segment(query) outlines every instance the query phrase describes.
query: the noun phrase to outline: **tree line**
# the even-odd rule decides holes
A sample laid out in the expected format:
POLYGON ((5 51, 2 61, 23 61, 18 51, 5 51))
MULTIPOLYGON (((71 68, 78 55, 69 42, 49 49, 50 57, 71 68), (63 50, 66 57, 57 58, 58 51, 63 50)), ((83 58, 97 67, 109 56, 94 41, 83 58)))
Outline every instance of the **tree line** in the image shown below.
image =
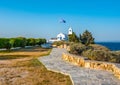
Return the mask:
POLYGON ((24 48, 26 46, 31 46, 40 45, 46 43, 46 39, 42 38, 36 38, 38 39, 34 38, 28 38, 22 37, 18 37, 16 38, 0 38, 0 50, 2 48, 6 48, 8 50, 12 49, 10 48, 20 47, 24 48))

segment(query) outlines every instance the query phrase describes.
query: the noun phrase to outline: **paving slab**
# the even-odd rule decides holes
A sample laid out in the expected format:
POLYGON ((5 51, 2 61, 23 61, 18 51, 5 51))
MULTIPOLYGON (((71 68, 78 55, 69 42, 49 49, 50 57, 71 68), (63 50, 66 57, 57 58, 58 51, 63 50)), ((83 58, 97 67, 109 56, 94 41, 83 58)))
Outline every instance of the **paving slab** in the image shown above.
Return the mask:
POLYGON ((51 53, 50 54, 50 55, 42 57, 39 58, 40 62, 41 62, 45 65, 47 69, 52 69, 50 70, 55 71, 63 73, 70 75, 70 76, 72 80, 74 85, 120 85, 120 80, 118 79, 110 72, 102 70, 89 69, 87 68, 81 67, 74 65, 73 65, 70 63, 63 60, 62 59, 62 53, 66 53, 67 51, 65 49, 57 48, 53 48, 51 53))

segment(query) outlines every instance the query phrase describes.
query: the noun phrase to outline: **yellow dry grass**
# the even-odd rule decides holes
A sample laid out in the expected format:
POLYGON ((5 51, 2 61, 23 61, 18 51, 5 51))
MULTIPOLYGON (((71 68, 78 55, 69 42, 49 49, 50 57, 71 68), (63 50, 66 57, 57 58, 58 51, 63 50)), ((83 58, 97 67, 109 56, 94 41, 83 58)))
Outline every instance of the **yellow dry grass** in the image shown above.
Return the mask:
POLYGON ((42 63, 37 60, 37 57, 45 55, 48 55, 50 51, 50 49, 44 49, 37 47, 33 48, 25 49, 16 50, 18 51, 4 52, 0 52, 0 85, 70 85, 72 84, 70 80, 69 76, 64 75, 59 73, 57 73, 50 71, 47 70, 42 63))

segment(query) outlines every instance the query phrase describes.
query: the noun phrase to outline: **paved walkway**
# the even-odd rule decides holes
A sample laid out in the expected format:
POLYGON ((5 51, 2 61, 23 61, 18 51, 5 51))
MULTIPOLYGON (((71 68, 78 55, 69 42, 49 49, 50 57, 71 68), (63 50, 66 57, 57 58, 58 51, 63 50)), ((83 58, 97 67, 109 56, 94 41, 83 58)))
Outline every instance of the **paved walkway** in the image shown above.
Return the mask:
POLYGON ((39 59, 46 67, 46 68, 56 71, 68 74, 70 75, 72 80, 73 80, 74 85, 120 85, 120 80, 113 76, 113 74, 109 72, 101 70, 88 69, 86 68, 76 66, 69 63, 65 61, 64 61, 61 59, 62 55, 63 52, 67 52, 66 51, 65 49, 53 48, 53 49, 50 55, 49 56, 41 57, 39 59))

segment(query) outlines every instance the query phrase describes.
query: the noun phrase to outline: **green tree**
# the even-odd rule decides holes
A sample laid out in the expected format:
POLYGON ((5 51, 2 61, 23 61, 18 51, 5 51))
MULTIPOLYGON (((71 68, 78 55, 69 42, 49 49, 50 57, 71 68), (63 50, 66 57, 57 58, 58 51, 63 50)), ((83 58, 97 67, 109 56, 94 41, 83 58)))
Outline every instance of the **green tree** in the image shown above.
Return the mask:
POLYGON ((19 46, 24 48, 26 45, 27 41, 25 37, 18 37, 19 42, 19 46))
POLYGON ((0 38, 0 48, 7 48, 5 49, 10 50, 11 46, 9 42, 10 39, 6 38, 0 38))
POLYGON ((74 32, 70 35, 68 35, 69 41, 70 42, 79 42, 79 39, 75 33, 74 32))
POLYGON ((91 31, 90 33, 87 29, 82 35, 80 33, 80 41, 81 43, 86 45, 87 46, 90 44, 94 44, 94 39, 91 33, 91 31))
POLYGON ((10 39, 10 43, 12 47, 23 47, 22 44, 24 44, 21 39, 22 38, 16 37, 18 38, 12 38, 10 39))
POLYGON ((9 41, 11 40, 9 39, 5 39, 5 43, 4 41, 5 45, 5 47, 8 51, 9 50, 11 49, 11 45, 9 41))
POLYGON ((14 38, 14 42, 13 47, 21 47, 20 44, 21 42, 19 38, 14 38))
POLYGON ((40 45, 46 43, 46 39, 38 38, 39 39, 35 39, 36 45, 40 45))
POLYGON ((46 39, 42 39, 42 43, 41 41, 42 44, 46 43, 46 39))
POLYGON ((19 37, 15 38, 11 38, 10 41, 9 41, 12 47, 25 47, 27 42, 25 37, 19 37))
POLYGON ((0 38, 0 48, 4 48, 4 44, 5 40, 4 38, 0 38))
POLYGON ((12 48, 13 47, 14 47, 15 42, 15 38, 10 38, 9 42, 12 48))
POLYGON ((33 38, 28 38, 27 41, 27 46, 35 46, 36 44, 36 40, 33 38))
POLYGON ((43 41, 39 38, 40 39, 35 39, 36 45, 41 45, 41 41, 43 41))

